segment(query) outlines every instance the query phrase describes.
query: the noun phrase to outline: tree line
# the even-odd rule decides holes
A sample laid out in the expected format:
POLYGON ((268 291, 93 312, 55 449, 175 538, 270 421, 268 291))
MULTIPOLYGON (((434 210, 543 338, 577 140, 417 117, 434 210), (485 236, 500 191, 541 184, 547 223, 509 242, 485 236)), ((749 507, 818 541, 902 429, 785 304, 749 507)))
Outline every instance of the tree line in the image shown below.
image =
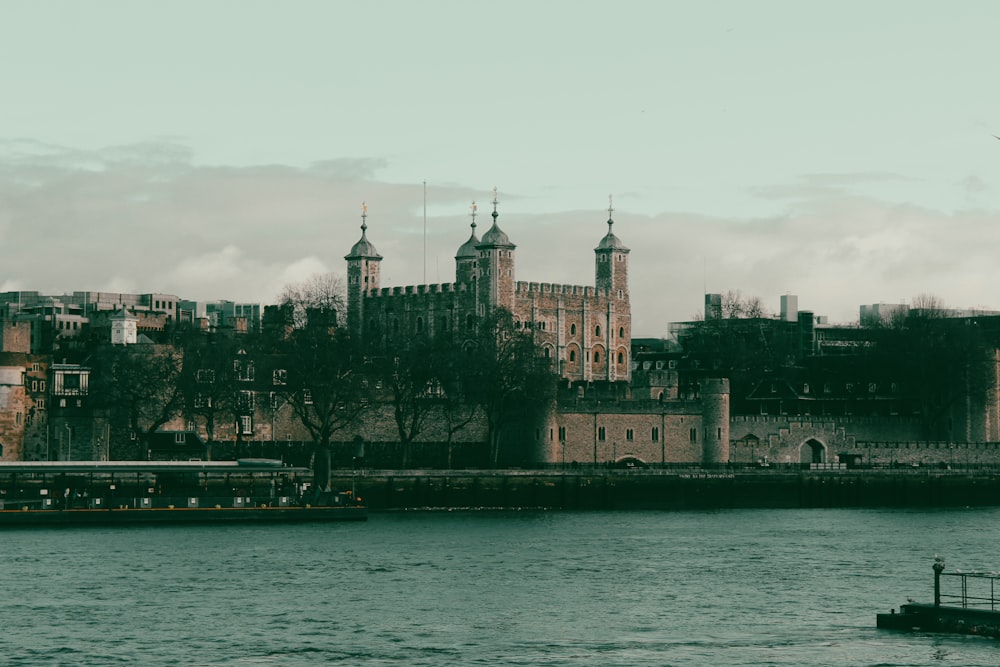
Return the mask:
POLYGON ((118 346, 92 340, 82 351, 81 362, 91 370, 89 405, 106 417, 116 442, 142 447, 154 433, 179 419, 197 422, 204 431, 210 458, 225 424, 235 425, 237 456, 245 436, 240 421, 254 414, 258 372, 265 372, 272 408, 288 410, 312 441, 318 484, 325 484, 329 477, 332 444, 370 416, 374 403, 390 404, 405 468, 411 444, 434 427, 450 449, 453 437, 476 419, 484 424, 489 464, 496 466, 505 461, 504 433, 555 395, 555 378, 550 360, 539 354, 529 330, 516 328, 512 314, 500 308, 479 319, 471 332, 417 336, 395 348, 385 349, 351 337, 340 321, 344 302, 340 279, 326 275, 284 288, 274 319, 258 332, 239 334, 197 331, 188 327, 165 332, 158 344, 118 346))

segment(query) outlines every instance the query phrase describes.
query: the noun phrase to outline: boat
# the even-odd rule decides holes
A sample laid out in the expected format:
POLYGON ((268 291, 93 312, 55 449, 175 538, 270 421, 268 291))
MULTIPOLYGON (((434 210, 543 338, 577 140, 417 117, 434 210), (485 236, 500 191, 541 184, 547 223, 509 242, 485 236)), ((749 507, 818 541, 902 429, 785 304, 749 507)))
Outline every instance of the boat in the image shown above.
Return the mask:
POLYGON ((0 463, 0 528, 22 526, 61 526, 188 523, 363 521, 367 518, 367 507, 353 490, 312 489, 310 469, 287 466, 280 461, 261 459, 243 459, 238 461, 209 462, 91 461, 17 463, 0 463))
POLYGON ((901 606, 898 614, 894 608, 888 613, 877 614, 876 625, 881 629, 938 633, 964 634, 1000 638, 1000 600, 995 589, 1000 577, 998 572, 960 571, 945 572, 945 560, 935 556, 934 569, 934 603, 920 603, 911 601, 901 606), (942 577, 950 585, 942 592, 942 577), (958 592, 950 593, 955 588, 958 592))

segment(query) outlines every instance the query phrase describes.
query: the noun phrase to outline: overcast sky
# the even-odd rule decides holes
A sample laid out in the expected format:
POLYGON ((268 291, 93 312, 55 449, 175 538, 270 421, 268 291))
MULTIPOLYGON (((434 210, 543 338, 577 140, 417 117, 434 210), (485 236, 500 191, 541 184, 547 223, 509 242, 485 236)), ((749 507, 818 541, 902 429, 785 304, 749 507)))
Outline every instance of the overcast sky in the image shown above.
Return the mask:
POLYGON ((840 322, 856 321, 861 303, 902 302, 930 293, 952 307, 1000 307, 1000 87, 998 83, 1000 3, 893 1, 542 2, 276 1, 0 1, 0 290, 167 292, 186 298, 273 302, 283 285, 319 271, 345 271, 343 257, 358 238, 362 200, 368 202, 368 236, 382 255, 383 286, 454 281, 454 252, 468 238, 471 200, 479 202, 480 235, 488 228, 491 190, 499 188, 500 225, 517 245, 517 280, 593 285, 594 249, 607 230, 608 194, 614 194, 614 232, 629 246, 633 327, 637 336, 664 335, 669 322, 689 319, 702 309, 703 293, 738 289, 777 311, 781 293, 798 294, 799 306, 840 322))

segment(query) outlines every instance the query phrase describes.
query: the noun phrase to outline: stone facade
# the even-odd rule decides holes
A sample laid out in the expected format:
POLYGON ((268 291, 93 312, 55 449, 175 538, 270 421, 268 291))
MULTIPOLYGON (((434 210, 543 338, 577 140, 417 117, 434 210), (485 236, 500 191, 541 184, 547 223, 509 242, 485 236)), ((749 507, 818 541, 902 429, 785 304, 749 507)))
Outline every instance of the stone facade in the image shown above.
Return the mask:
POLYGON ((443 284, 383 288, 380 281, 381 257, 367 237, 366 211, 363 215, 362 236, 346 256, 348 283, 348 326, 352 334, 375 345, 390 348, 418 336, 447 333, 459 339, 473 332, 477 319, 500 307, 512 312, 516 326, 530 329, 543 354, 553 359, 560 377, 573 381, 628 381, 631 377, 631 314, 628 283, 628 249, 612 232, 614 221, 609 216, 608 231, 595 249, 595 286, 586 286, 516 281, 516 247, 498 225, 497 202, 494 198, 493 224, 480 241, 473 216, 472 234, 456 253, 456 282, 443 284))

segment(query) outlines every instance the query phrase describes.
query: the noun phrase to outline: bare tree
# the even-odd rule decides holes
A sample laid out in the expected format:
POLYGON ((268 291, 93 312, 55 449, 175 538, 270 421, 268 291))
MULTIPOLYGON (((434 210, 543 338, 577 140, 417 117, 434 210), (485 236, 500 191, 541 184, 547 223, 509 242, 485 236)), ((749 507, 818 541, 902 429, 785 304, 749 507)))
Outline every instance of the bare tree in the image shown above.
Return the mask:
POLYGON ((464 379, 467 397, 481 408, 487 424, 491 464, 496 467, 501 460, 501 438, 505 428, 530 416, 554 396, 555 378, 550 361, 542 357, 528 332, 515 328, 513 318, 509 311, 498 309, 480 322, 474 345, 467 350, 467 372, 464 379))
POLYGON ((170 345, 148 345, 110 346, 98 350, 91 359, 92 368, 91 389, 99 407, 106 410, 111 427, 117 432, 120 441, 136 441, 141 445, 148 443, 149 436, 181 414, 183 403, 180 379, 183 355, 170 345))
POLYGON ((303 328, 307 324, 309 312, 320 312, 332 315, 334 325, 339 314, 345 312, 346 300, 346 288, 342 275, 331 273, 317 273, 300 282, 286 285, 278 298, 279 305, 284 306, 291 305, 293 310, 293 323, 296 328, 303 328))
POLYGON ((745 297, 739 289, 726 292, 722 297, 721 309, 723 319, 755 319, 769 316, 760 298, 756 296, 745 297))
MULTIPOLYGON (((235 381, 234 362, 238 348, 235 342, 226 338, 207 337, 196 335, 185 340, 183 371, 178 380, 184 399, 185 409, 188 415, 200 417, 204 424, 208 441, 206 455, 211 461, 216 441, 217 429, 220 424, 233 423, 237 418, 237 385, 235 381)), ((241 434, 238 427, 237 438, 241 434)))

